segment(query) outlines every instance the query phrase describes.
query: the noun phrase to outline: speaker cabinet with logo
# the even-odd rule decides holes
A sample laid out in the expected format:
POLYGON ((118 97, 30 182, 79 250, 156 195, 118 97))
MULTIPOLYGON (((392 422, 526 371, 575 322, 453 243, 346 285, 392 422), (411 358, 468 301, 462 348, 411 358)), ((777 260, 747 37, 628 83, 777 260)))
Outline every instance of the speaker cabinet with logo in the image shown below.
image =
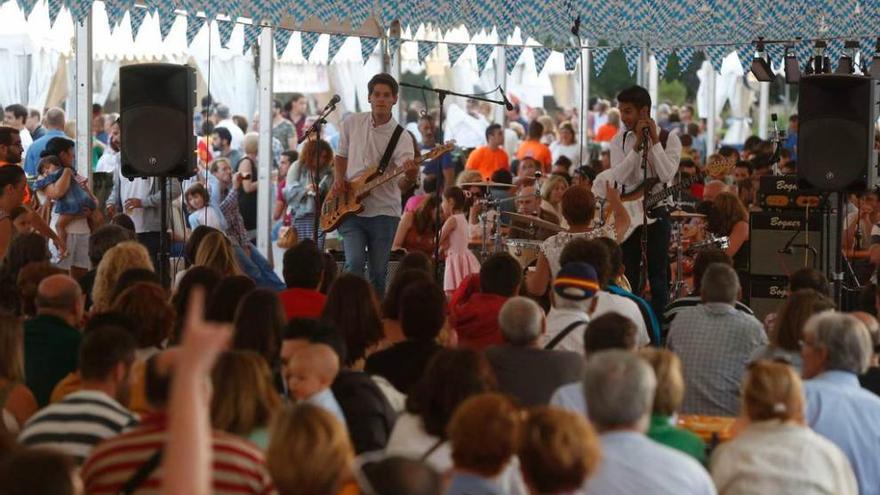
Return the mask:
POLYGON ((753 212, 750 216, 750 272, 752 276, 787 276, 792 272, 804 267, 820 268, 821 264, 821 250, 822 240, 821 231, 823 218, 820 210, 809 210, 809 217, 806 209, 753 212))
POLYGON ((774 277, 752 276, 750 283, 750 291, 749 306, 754 312, 756 317, 761 321, 770 313, 778 310, 787 295, 788 281, 788 277, 774 277))
POLYGON ((829 74, 800 77, 798 110, 799 120, 797 159, 797 174, 802 189, 815 189, 821 191, 837 191, 860 192, 877 184, 876 154, 873 149, 874 143, 874 126, 877 116, 876 102, 878 82, 866 76, 829 74))
POLYGON ((170 64, 138 64, 120 67, 119 89, 120 93, 121 171, 126 178, 143 177, 169 177, 184 178, 193 176, 197 170, 196 145, 193 130, 193 113, 195 105, 195 70, 189 66, 170 64))

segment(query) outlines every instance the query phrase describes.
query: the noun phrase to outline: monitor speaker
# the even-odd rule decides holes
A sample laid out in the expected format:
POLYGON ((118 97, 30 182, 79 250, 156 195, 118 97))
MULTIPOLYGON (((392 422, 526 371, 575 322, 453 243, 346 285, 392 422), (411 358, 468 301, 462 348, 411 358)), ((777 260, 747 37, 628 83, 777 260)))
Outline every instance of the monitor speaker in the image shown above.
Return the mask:
POLYGON ((145 177, 164 177, 187 178, 195 174, 197 169, 196 145, 193 130, 193 113, 195 105, 195 70, 189 66, 170 64, 138 64, 120 67, 119 88, 120 94, 121 172, 126 178, 145 177))
POLYGON ((841 191, 854 192, 863 191, 877 184, 876 153, 874 149, 874 125, 877 115, 876 103, 878 82, 866 76, 830 74, 822 74, 801 77, 799 85, 797 160, 797 171, 800 188, 822 191, 841 191))
POLYGON ((798 269, 806 267, 819 269, 822 265, 822 227, 823 217, 820 210, 790 210, 753 212, 750 216, 750 275, 755 276, 787 276, 798 269))

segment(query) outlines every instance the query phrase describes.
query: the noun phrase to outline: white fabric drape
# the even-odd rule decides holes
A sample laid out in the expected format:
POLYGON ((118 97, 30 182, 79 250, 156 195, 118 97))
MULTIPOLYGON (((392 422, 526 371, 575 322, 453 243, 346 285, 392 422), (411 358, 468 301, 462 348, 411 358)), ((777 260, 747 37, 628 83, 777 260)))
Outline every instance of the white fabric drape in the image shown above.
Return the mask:
POLYGON ((33 53, 31 59, 30 74, 30 78, 27 91, 27 106, 42 109, 46 104, 52 82, 61 58, 61 54, 54 50, 48 50, 44 49, 33 53))
POLYGON ((227 48, 221 48, 219 30, 215 21, 211 24, 210 53, 208 44, 210 31, 202 29, 194 39, 190 49, 190 53, 205 83, 211 82, 209 90, 216 102, 228 105, 232 114, 245 116, 250 120, 256 111, 257 83, 253 56, 249 50, 245 55, 241 54, 244 38, 242 26, 236 25, 227 48))
MULTIPOLYGON (((27 83, 28 75, 26 71, 28 64, 26 55, 13 50, 5 49, 0 49, 0 67, 4 68, 4 74, 0 81, 0 105, 4 106, 15 103, 22 103, 26 102, 27 94, 27 83)), ((3 37, 0 37, 0 46, 6 46, 3 42, 3 37)))

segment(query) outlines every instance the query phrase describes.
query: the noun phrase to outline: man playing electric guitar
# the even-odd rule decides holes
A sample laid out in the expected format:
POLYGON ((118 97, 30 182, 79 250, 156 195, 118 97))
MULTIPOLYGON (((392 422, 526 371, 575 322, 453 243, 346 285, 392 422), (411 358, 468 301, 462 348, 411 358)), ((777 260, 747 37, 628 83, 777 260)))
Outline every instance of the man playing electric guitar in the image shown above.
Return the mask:
MULTIPOLYGON (((635 189, 647 178, 658 178, 659 182, 645 195, 658 191, 673 180, 678 168, 681 150, 681 144, 675 132, 666 136, 665 145, 661 140, 657 125, 650 117, 651 99, 647 90, 639 86, 633 86, 620 92, 617 98, 622 121, 625 125, 610 142, 611 177, 623 194, 635 189), (648 153, 647 172, 642 167, 642 144, 647 134, 648 153)), ((654 219, 648 218, 647 224, 638 227, 621 246, 623 252, 626 275, 637 292, 641 291, 640 280, 642 258, 644 254, 647 267, 647 281, 650 285, 651 304, 657 314, 662 314, 668 299, 668 249, 671 231, 670 222, 667 216, 654 219), (647 228, 646 253, 642 253, 642 233, 647 228)))
MULTIPOLYGON (((370 167, 381 164, 383 157, 388 153, 389 159, 384 174, 390 174, 396 167, 406 167, 406 179, 414 183, 419 170, 413 161, 415 145, 410 134, 406 132, 395 132, 399 125, 392 115, 392 108, 397 103, 399 87, 397 81, 389 74, 377 74, 368 83, 368 100, 371 106, 371 112, 352 114, 342 122, 338 147, 334 164, 334 191, 340 194, 350 190, 349 180, 358 176, 370 167), (396 144, 391 142, 397 134, 396 144)), ((345 271, 363 275, 366 261, 368 267, 369 279, 381 297, 384 292, 387 269, 392 243, 401 214, 401 201, 400 190, 395 181, 389 181, 373 190, 363 201, 364 209, 361 213, 347 217, 339 224, 339 231, 343 238, 343 247, 345 254, 345 271)))

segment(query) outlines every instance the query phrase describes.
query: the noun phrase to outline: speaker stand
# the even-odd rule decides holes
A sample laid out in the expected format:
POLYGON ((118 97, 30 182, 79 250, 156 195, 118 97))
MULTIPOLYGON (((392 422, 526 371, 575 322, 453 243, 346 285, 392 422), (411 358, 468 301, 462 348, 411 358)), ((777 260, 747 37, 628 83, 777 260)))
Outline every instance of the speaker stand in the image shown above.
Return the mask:
POLYGON ((158 177, 161 182, 160 191, 160 231, 159 235, 157 259, 159 265, 157 268, 160 282, 163 287, 170 290, 171 287, 169 270, 170 266, 170 260, 169 241, 167 233, 168 228, 167 221, 168 218, 167 177, 158 177))
MULTIPOLYGON (((838 309, 842 309, 843 297, 844 263, 844 255, 842 247, 843 233, 843 227, 846 221, 846 210, 847 194, 842 191, 837 193, 837 223, 834 230, 834 239, 829 241, 831 252, 835 252, 834 261, 834 266, 831 279, 833 283, 834 299, 836 305, 838 309)), ((823 236, 831 236, 831 229, 823 229, 823 236)), ((832 215, 829 210, 828 216, 832 215)))

